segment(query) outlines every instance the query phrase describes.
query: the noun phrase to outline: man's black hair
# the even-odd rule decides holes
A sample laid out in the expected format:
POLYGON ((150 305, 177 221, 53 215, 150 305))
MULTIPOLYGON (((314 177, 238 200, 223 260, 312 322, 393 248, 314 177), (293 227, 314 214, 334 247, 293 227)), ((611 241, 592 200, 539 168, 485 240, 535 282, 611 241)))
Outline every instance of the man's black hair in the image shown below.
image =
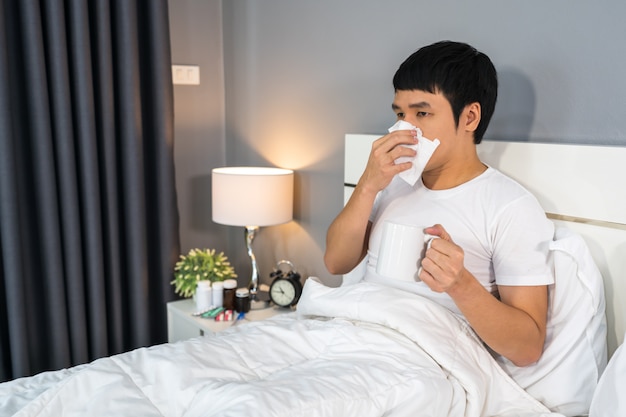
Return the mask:
POLYGON ((433 94, 440 93, 450 102, 457 128, 459 122, 460 114, 467 105, 478 101, 481 107, 481 119, 474 135, 474 140, 476 144, 480 143, 487 128, 494 111, 497 98, 498 83, 496 70, 488 56, 465 43, 449 41, 440 41, 420 49, 407 58, 399 67, 393 79, 393 84, 395 91, 404 90, 419 90, 428 92, 433 94))

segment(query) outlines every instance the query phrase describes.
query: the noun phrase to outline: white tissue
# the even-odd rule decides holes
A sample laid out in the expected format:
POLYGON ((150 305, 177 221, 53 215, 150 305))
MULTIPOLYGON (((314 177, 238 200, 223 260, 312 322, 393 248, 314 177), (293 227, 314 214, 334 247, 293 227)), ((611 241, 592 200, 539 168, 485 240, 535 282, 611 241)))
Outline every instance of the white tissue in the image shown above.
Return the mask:
POLYGON ((412 167, 398 174, 402 179, 410 185, 413 186, 420 177, 427 163, 440 143, 439 139, 430 140, 422 136, 422 130, 405 121, 400 120, 388 129, 389 133, 399 130, 416 130, 417 134, 418 143, 414 145, 401 145, 416 150, 416 157, 401 157, 396 159, 394 163, 412 162, 412 167))

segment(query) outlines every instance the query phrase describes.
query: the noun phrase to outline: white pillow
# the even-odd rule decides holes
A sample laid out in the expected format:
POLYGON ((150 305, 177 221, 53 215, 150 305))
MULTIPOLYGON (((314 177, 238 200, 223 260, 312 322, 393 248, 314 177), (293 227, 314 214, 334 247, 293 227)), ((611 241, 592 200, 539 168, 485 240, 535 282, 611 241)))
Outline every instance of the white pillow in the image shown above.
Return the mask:
POLYGON ((616 351, 609 362, 599 381, 591 403, 589 417, 622 417, 626 416, 626 398, 623 393, 624 388, 626 385, 626 350, 623 343, 616 351))
POLYGON ((505 370, 518 384, 552 411, 571 416, 587 414, 599 376, 605 368, 607 359, 606 334, 605 301, 602 277, 583 238, 574 232, 565 228, 557 228, 554 241, 550 245, 550 255, 554 270, 555 282, 549 289, 549 307, 546 340, 542 357, 537 363, 526 367, 517 367, 503 357, 497 357, 498 361, 505 370))

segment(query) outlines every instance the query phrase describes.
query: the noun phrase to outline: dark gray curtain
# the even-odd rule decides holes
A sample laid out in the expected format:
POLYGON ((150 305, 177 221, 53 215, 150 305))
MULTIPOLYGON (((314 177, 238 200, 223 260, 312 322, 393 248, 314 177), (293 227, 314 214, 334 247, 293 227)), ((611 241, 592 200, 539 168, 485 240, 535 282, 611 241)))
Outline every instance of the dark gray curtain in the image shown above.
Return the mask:
POLYGON ((166 340, 166 302, 174 298, 171 285, 173 266, 179 253, 178 226, 173 160, 173 98, 167 0, 0 0, 0 381, 82 363, 101 357, 166 340))

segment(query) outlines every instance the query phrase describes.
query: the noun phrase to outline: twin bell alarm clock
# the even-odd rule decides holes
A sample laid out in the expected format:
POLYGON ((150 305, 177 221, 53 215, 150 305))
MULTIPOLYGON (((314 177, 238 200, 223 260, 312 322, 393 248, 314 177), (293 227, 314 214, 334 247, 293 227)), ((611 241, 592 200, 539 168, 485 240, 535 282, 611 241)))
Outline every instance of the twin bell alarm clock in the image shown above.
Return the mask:
POLYGON ((302 285, 300 281, 301 276, 295 269, 293 263, 287 260, 281 260, 276 265, 276 269, 270 273, 270 277, 272 280, 269 291, 270 300, 276 305, 280 307, 293 307, 298 301, 302 292, 302 285), (281 265, 289 265, 289 270, 284 272, 281 268, 281 265))

